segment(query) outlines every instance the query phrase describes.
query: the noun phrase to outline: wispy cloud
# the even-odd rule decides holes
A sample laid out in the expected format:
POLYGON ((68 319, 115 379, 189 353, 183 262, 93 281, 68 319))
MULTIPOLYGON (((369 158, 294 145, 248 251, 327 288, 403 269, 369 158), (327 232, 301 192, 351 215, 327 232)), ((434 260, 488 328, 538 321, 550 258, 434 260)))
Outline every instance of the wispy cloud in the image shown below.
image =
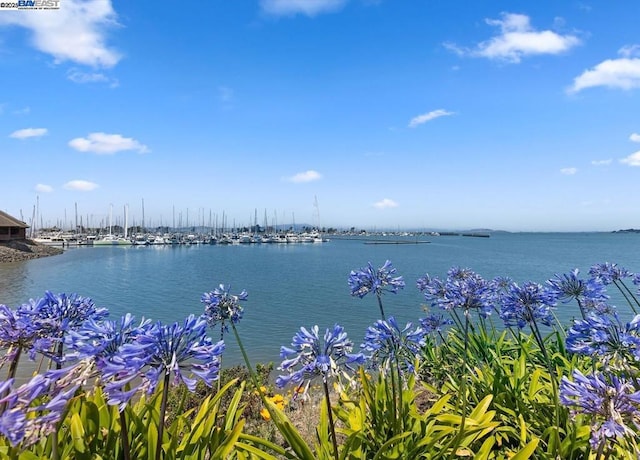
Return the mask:
POLYGON ((8 136, 11 138, 20 139, 24 139, 36 137, 41 137, 47 134, 48 130, 45 128, 26 128, 15 131, 8 136))
POLYGON ((621 163, 626 164, 630 166, 640 166, 640 151, 638 151, 620 160, 621 163))
POLYGON ((50 193, 54 190, 52 186, 44 184, 37 184, 34 188, 36 192, 45 193, 50 193))
POLYGON ((597 166, 606 166, 611 164, 612 163, 612 159, 605 159, 603 160, 592 160, 591 163, 592 165, 597 166))
POLYGON ((29 106, 27 106, 20 109, 15 110, 14 109, 13 114, 18 115, 27 115, 29 114, 31 110, 29 106))
POLYGON ((110 0, 65 0, 60 2, 60 10, 50 11, 45 10, 21 11, 4 11, 0 18, 0 26, 7 25, 19 26, 31 31, 31 42, 35 48, 42 52, 54 56, 56 63, 68 61, 95 67, 113 67, 121 58, 120 54, 106 45, 106 33, 107 29, 117 26, 116 15, 110 0))
POLYGON ((374 208, 382 209, 395 208, 399 206, 398 203, 393 200, 388 198, 385 198, 373 204, 374 208))
POLYGON ((617 52, 621 57, 617 59, 608 59, 585 71, 574 79, 572 86, 566 91, 572 93, 576 93, 584 89, 601 86, 611 88, 627 90, 640 87, 640 58, 634 56, 640 55, 640 46, 635 45, 624 47, 617 52))
POLYGON ((263 11, 269 14, 277 16, 290 16, 298 14, 303 14, 312 17, 318 14, 331 12, 339 10, 346 4, 348 0, 261 0, 260 4, 263 11))
POLYGON ((82 84, 99 83, 104 83, 108 85, 112 88, 119 87, 119 81, 104 74, 99 72, 85 72, 80 70, 76 68, 72 68, 67 73, 67 78, 72 81, 76 83, 82 84))
POLYGON ((415 117, 411 119, 408 126, 412 128, 433 120, 440 117, 453 115, 455 113, 442 109, 438 109, 415 117))
POLYGON ((563 168, 559 171, 564 175, 574 175, 577 173, 578 169, 574 167, 569 167, 565 168, 563 168))
POLYGON ((632 133, 629 138, 630 141, 635 142, 640 142, 640 134, 636 133, 632 133))
POLYGON ((76 138, 69 141, 69 146, 81 152, 91 152, 99 154, 114 154, 123 151, 137 151, 140 153, 146 153, 150 151, 147 146, 132 138, 126 138, 119 134, 107 134, 100 131, 95 133, 91 133, 85 138, 76 138))
POLYGON ((64 184, 64 188, 68 190, 77 191, 90 191, 94 190, 100 186, 95 183, 89 181, 83 180, 73 180, 64 184))
POLYGON ((444 43, 446 48, 462 56, 481 57, 515 63, 519 63, 523 57, 531 55, 556 55, 567 51, 581 43, 580 39, 573 35, 563 35, 551 30, 536 31, 531 25, 529 17, 521 14, 503 13, 501 19, 486 19, 486 24, 500 28, 500 33, 488 40, 480 43, 473 48, 461 47, 453 43, 444 43))
POLYGON ((322 175, 318 172, 314 170, 310 170, 298 173, 286 179, 294 183, 304 183, 319 180, 322 178, 322 175))

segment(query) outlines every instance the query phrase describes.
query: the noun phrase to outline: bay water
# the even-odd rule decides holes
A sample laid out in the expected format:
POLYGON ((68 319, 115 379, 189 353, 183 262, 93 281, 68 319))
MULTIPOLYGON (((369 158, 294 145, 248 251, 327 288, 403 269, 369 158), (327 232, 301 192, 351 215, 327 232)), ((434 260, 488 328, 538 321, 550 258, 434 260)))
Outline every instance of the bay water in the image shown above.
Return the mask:
MULTIPOLYGON (((280 345, 289 345, 298 327, 319 325, 321 332, 337 323, 343 325, 356 346, 363 340, 365 329, 380 317, 375 296, 351 297, 347 281, 350 271, 365 267, 368 261, 379 268, 388 258, 406 282, 406 288, 397 294, 385 294, 383 301, 387 315, 396 317, 400 322, 413 321, 424 315, 424 299, 416 287, 416 280, 426 273, 443 278, 450 267, 457 266, 471 269, 488 279, 498 276, 508 276, 517 282, 533 281, 543 283, 556 274, 566 273, 577 267, 586 278, 590 266, 597 263, 615 262, 631 271, 640 271, 640 234, 628 233, 493 233, 490 238, 455 236, 433 236, 405 237, 404 242, 421 244, 372 244, 371 238, 334 238, 322 244, 261 244, 220 246, 212 245, 81 247, 66 249, 62 255, 16 263, 0 264, 0 304, 16 307, 32 298, 42 297, 45 291, 73 293, 92 298, 97 305, 107 307, 113 320, 127 313, 165 323, 182 322, 188 314, 202 314, 204 306, 200 301, 201 296, 221 284, 230 285, 232 294, 248 291, 248 300, 242 303, 246 313, 237 327, 252 363, 278 362, 280 345)), ((241 363, 242 358, 232 333, 224 335, 227 346, 223 361, 225 366, 241 363)), ((572 305, 559 307, 557 313, 561 321, 567 323, 578 314, 576 307, 572 305)), ((380 238, 376 243, 398 241, 399 237, 380 238)), ((614 297, 612 302, 625 310, 622 300, 614 297)), ((221 336, 218 329, 210 334, 216 340, 221 336)))

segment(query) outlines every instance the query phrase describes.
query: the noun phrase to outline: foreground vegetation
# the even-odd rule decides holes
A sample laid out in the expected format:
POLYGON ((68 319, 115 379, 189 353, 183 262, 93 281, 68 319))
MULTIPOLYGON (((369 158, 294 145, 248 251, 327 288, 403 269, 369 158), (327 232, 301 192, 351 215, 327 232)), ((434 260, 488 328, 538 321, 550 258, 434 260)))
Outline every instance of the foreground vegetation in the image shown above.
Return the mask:
POLYGON ((202 296, 204 315, 170 325, 135 320, 130 314, 114 321, 106 319, 108 312, 85 297, 47 292, 43 298, 15 308, 0 305, 0 365, 8 378, 0 383, 0 458, 31 459, 227 459, 418 459, 578 459, 637 458, 640 415, 640 319, 637 287, 640 277, 614 264, 595 264, 584 279, 577 270, 552 278, 544 285, 529 282, 519 285, 506 278, 487 280, 468 269, 452 268, 444 279, 427 275, 416 281, 425 298, 424 316, 414 324, 399 325, 382 299, 406 286, 388 260, 381 268, 367 267, 352 271, 348 278, 352 296, 376 298, 380 319, 367 329, 363 343, 357 348, 341 326, 299 328, 290 346, 282 347, 277 379, 270 379, 270 366, 253 368, 243 348, 239 328, 247 293, 232 294, 224 285, 202 296), (221 370, 224 341, 212 342, 210 335, 237 339, 247 366, 221 370), (22 357, 40 362, 40 372, 26 383, 18 386, 14 379, 22 357), (633 319, 624 323, 606 291, 613 288, 627 304, 619 307, 633 319), (574 306, 577 318, 569 325, 558 324, 554 311, 574 306))

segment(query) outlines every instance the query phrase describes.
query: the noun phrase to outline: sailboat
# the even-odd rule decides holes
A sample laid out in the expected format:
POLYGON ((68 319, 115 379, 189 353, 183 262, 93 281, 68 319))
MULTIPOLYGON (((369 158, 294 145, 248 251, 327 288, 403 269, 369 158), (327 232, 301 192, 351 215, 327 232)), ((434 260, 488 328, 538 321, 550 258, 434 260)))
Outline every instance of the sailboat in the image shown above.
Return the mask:
POLYGON ((127 223, 128 214, 128 210, 125 205, 125 236, 123 237, 117 236, 112 234, 112 220, 113 204, 110 208, 109 225, 109 233, 100 238, 96 238, 93 243, 94 246, 103 246, 126 245, 130 245, 133 243, 128 239, 126 238, 128 221, 127 223))

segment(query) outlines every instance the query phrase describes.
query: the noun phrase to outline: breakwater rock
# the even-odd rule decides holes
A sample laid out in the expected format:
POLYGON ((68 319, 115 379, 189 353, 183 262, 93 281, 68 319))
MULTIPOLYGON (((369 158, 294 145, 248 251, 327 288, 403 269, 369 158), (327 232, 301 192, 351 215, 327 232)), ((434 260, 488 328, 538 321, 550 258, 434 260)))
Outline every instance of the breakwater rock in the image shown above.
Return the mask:
POLYGON ((5 263, 21 261, 48 256, 57 255, 63 253, 62 249, 39 244, 31 240, 25 239, 27 240, 0 242, 0 263, 5 263))

